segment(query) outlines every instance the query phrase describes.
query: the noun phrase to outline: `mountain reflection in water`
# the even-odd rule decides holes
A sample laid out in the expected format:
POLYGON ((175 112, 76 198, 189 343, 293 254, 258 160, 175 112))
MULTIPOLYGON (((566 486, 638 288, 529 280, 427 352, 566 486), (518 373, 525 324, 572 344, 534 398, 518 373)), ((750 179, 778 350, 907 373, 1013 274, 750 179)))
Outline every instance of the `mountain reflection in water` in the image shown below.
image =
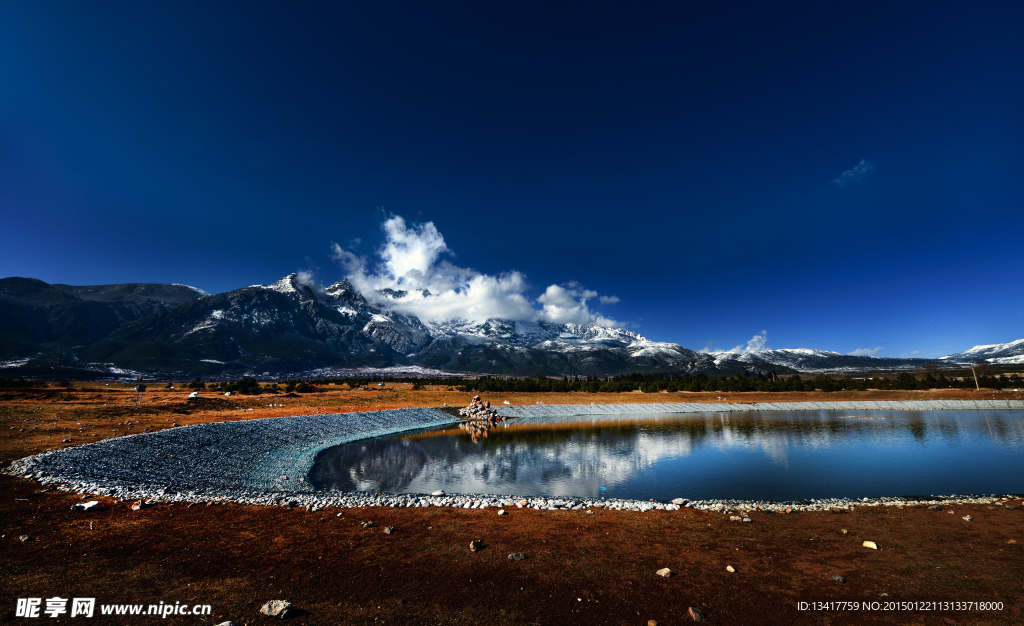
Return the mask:
POLYGON ((1020 453, 1024 445, 1024 411, 849 411, 789 413, 723 413, 557 418, 525 418, 501 424, 474 443, 468 434, 455 426, 345 444, 322 451, 308 476, 313 486, 324 490, 428 493, 439 488, 451 493, 471 493, 671 499, 675 497, 786 500, 826 497, 987 493, 1016 493, 1024 490, 1020 453))

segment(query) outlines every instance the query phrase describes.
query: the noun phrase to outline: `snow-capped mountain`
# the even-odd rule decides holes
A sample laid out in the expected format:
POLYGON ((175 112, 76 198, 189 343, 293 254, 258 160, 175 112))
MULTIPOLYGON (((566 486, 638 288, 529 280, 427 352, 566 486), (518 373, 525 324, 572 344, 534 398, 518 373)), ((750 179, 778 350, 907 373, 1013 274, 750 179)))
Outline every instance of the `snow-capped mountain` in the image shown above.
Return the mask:
MULTIPOLYGON (((425 323, 414 317, 373 306, 345 279, 325 288, 304 282, 294 273, 270 285, 255 285, 231 292, 203 297, 123 326, 104 339, 79 351, 79 358, 138 370, 246 372, 297 372, 328 368, 415 366, 453 372, 519 375, 607 375, 634 371, 719 372, 712 358, 670 343, 654 342, 632 331, 586 325, 492 319, 482 322, 459 320, 425 323)), ((728 363, 728 372, 744 369, 728 363)))
POLYGON ((715 359, 716 364, 720 365, 730 362, 765 365, 775 365, 802 372, 828 372, 837 373, 848 372, 916 370, 924 367, 929 361, 928 359, 903 359, 848 355, 836 352, 810 349, 773 349, 740 354, 729 352, 716 352, 710 353, 715 359))
MULTIPOLYGON (((493 319, 480 322, 457 319, 428 322, 371 304, 346 279, 324 288, 292 274, 270 285, 254 285, 214 296, 185 285, 114 285, 83 287, 47 284, 33 279, 0 279, 0 366, 11 376, 17 367, 31 375, 63 367, 125 371, 236 375, 269 373, 279 375, 353 368, 398 368, 404 370, 505 375, 612 375, 633 372, 701 373, 718 376, 747 372, 763 373, 892 371, 920 369, 931 361, 924 359, 889 359, 807 349, 767 350, 744 353, 698 353, 673 343, 652 341, 633 331, 590 324, 564 324, 493 319)), ((985 359, 996 364, 1024 363, 1024 339, 1004 344, 981 346, 936 361, 951 366, 985 359)), ((381 289, 376 295, 400 299, 405 293, 381 289)))
POLYGON ((1024 364, 1024 339, 1006 343, 976 346, 966 351, 941 357, 937 360, 943 363, 958 364, 973 364, 981 360, 997 365, 1011 365, 1024 364))
POLYGON ((697 372, 715 368, 713 359, 671 343, 654 342, 629 330, 608 328, 593 324, 563 324, 492 319, 484 322, 449 320, 427 324, 435 339, 422 354, 411 356, 425 365, 465 371, 526 374, 540 366, 544 370, 556 373, 606 375, 631 371, 660 371, 697 372))
POLYGON ((347 281, 341 281, 324 289, 304 283, 293 273, 270 286, 256 285, 226 293, 207 296, 123 326, 103 340, 79 351, 83 360, 111 362, 123 367, 146 370, 219 371, 233 372, 253 370, 283 372, 299 372, 322 367, 390 366, 402 362, 401 353, 419 350, 431 340, 420 323, 401 315, 372 309, 347 281), (144 349, 145 344, 160 349, 144 349))

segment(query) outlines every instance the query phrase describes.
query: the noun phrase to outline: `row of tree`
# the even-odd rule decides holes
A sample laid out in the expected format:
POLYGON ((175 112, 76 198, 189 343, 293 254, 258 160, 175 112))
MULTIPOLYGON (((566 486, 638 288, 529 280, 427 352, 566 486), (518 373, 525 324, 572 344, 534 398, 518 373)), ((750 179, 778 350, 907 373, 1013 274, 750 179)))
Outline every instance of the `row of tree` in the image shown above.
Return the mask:
POLYGON ((188 388, 196 390, 205 390, 230 392, 245 395, 259 395, 263 393, 280 393, 283 389, 285 393, 295 392, 300 393, 311 393, 321 390, 316 384, 310 381, 288 380, 281 383, 274 383, 267 385, 261 385, 255 378, 245 377, 237 381, 205 383, 199 378, 188 384, 188 388))
MULTIPOLYGON (((814 391, 831 392, 849 390, 922 390, 944 388, 975 388, 974 377, 951 377, 929 374, 920 376, 904 371, 893 377, 857 378, 849 376, 837 378, 822 374, 812 378, 803 379, 796 375, 786 378, 763 375, 739 374, 730 378, 716 379, 705 375, 647 374, 630 374, 602 380, 592 379, 572 380, 568 378, 556 379, 542 377, 516 380, 490 377, 482 377, 465 383, 458 387, 460 391, 493 392, 610 392, 615 393, 641 391, 646 393, 687 391, 692 392, 763 392, 814 391)), ((1019 388, 1024 386, 1024 380, 1018 373, 1004 376, 978 376, 978 385, 987 388, 1019 388)))
MULTIPOLYGON (((945 388, 974 388, 976 383, 973 375, 951 376, 930 371, 920 375, 905 372, 886 377, 834 377, 823 374, 805 379, 795 375, 785 378, 772 375, 744 373, 728 378, 715 378, 702 374, 629 374, 602 379, 594 376, 552 378, 548 377, 522 378, 485 376, 474 379, 392 377, 301 380, 289 380, 262 385, 255 378, 247 377, 237 381, 207 383, 198 378, 185 386, 195 390, 229 391, 247 395, 285 392, 310 393, 320 391, 332 385, 345 385, 352 389, 368 386, 372 388, 379 382, 394 384, 407 383, 417 390, 426 385, 452 387, 464 392, 516 392, 520 393, 559 392, 619 393, 637 391, 648 393, 666 392, 737 392, 834 391, 875 389, 884 390, 923 390, 945 388)), ((1024 377, 1017 373, 998 375, 983 370, 977 377, 977 385, 987 388, 1024 388, 1024 377)), ((42 381, 0 378, 0 388, 12 389, 27 388, 47 388, 49 384, 42 381)), ((61 382, 55 385, 66 387, 71 383, 61 382)))

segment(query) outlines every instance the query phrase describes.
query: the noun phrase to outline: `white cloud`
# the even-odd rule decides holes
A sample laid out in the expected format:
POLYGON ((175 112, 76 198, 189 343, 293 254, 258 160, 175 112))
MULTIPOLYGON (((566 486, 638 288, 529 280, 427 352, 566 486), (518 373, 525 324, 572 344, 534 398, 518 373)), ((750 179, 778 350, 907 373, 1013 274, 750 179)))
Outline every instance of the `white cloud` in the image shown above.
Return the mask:
POLYGON ((340 263, 355 287, 375 305, 418 317, 426 321, 459 318, 476 321, 498 318, 525 321, 541 320, 562 323, 595 323, 613 327, 619 323, 590 310, 587 302, 596 299, 603 304, 619 302, 616 296, 605 297, 574 282, 549 286, 535 302, 524 294, 530 288, 523 273, 513 270, 494 276, 458 266, 441 257, 452 252, 433 222, 408 226, 401 216, 391 216, 382 225, 386 241, 377 251, 380 262, 371 269, 369 260, 336 244, 332 244, 333 258, 340 263), (381 296, 377 291, 385 288, 407 292, 398 299, 381 296))
POLYGON ((848 355, 855 356, 875 356, 885 349, 879 346, 872 349, 860 348, 848 353, 848 355))
POLYGON ((315 293, 319 297, 323 297, 326 293, 325 288, 318 283, 312 270, 298 270, 296 280, 299 284, 307 287, 315 293))
POLYGON ((901 358, 914 358, 918 357, 921 353, 922 352, 918 350, 914 350, 909 353, 905 353, 900 355, 901 358))
POLYGON ((841 187, 845 187, 846 185, 858 182, 870 174, 875 169, 873 164, 866 160, 862 159, 859 163, 852 168, 843 172, 838 178, 832 180, 832 182, 841 187))
POLYGON ((746 346, 739 345, 730 350, 722 351, 716 351, 712 350, 713 342, 709 341, 705 347, 700 350, 701 353, 715 353, 713 352, 738 354, 738 355, 763 351, 767 349, 767 345, 768 339, 766 330, 762 330, 761 334, 755 335, 747 342, 746 346))
POLYGON ((610 326, 617 325, 615 321, 590 311, 586 302, 598 296, 597 292, 590 290, 571 287, 579 285, 570 283, 570 288, 563 287, 558 285, 550 285, 537 300, 543 305, 540 315, 541 319, 552 322, 585 324, 593 321, 603 326, 610 326))

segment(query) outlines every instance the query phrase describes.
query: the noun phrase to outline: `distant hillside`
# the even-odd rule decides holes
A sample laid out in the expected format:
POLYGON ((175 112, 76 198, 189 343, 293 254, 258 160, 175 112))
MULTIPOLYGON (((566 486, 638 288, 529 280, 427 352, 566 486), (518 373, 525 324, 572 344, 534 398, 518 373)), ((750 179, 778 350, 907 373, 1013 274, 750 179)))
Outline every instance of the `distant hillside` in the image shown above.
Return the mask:
POLYGON ((174 306, 197 299, 206 294, 202 290, 182 285, 148 284, 128 284, 89 286, 52 285, 36 279, 14 277, 0 279, 0 359, 10 359, 29 356, 44 351, 91 344, 105 337, 123 325, 174 306))
POLYGON ((972 364, 982 360, 994 365, 1013 365, 1024 364, 1024 339, 1001 344, 980 345, 963 352, 940 357, 938 361, 944 364, 972 364))
POLYGON ((925 359, 904 359, 846 355, 841 353, 809 349, 777 349, 740 354, 721 352, 711 353, 719 364, 731 362, 751 364, 784 366, 800 372, 819 373, 840 373, 874 371, 906 371, 924 368, 931 360, 925 359))

